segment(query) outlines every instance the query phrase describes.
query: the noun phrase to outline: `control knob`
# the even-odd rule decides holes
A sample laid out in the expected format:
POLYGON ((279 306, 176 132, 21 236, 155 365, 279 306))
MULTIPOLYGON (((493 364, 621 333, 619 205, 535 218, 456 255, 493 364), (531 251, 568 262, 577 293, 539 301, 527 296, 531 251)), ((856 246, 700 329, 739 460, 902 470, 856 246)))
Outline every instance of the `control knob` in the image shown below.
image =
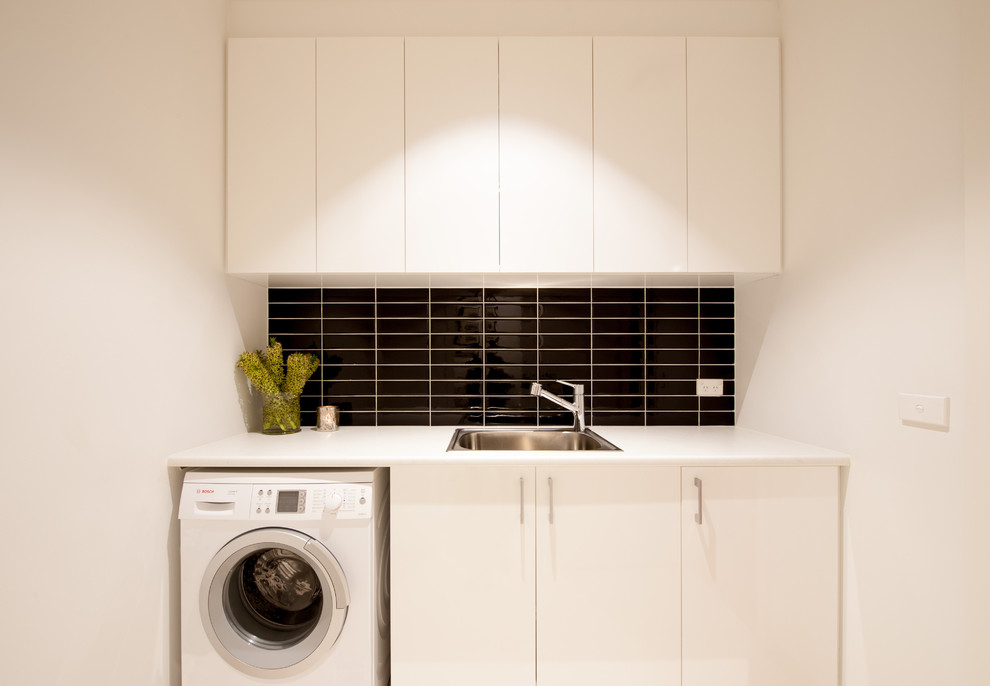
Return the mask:
POLYGON ((339 491, 331 491, 327 493, 324 504, 324 512, 329 512, 334 513, 340 510, 343 504, 343 498, 339 491))

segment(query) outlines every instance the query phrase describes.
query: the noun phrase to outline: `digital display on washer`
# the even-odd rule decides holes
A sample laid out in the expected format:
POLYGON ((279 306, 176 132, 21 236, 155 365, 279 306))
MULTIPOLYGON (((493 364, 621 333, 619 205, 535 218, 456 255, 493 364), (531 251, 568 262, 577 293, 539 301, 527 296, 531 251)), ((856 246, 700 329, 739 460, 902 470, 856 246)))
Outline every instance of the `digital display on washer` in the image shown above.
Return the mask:
POLYGON ((295 513, 301 510, 300 506, 302 499, 301 495, 305 491, 296 490, 286 491, 278 490, 276 509, 277 513, 295 513))

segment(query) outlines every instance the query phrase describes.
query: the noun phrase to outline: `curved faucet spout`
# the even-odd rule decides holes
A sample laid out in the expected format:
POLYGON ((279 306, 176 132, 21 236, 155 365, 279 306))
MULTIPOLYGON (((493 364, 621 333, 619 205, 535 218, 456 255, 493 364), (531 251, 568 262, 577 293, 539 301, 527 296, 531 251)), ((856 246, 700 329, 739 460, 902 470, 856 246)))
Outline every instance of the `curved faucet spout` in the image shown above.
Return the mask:
POLYGON ((573 429, 576 431, 585 431, 584 406, 584 390, 582 384, 575 384, 563 381, 558 382, 572 387, 574 394, 574 403, 569 402, 550 392, 544 389, 540 383, 532 383, 530 390, 531 394, 544 398, 566 409, 572 413, 574 417, 573 429))

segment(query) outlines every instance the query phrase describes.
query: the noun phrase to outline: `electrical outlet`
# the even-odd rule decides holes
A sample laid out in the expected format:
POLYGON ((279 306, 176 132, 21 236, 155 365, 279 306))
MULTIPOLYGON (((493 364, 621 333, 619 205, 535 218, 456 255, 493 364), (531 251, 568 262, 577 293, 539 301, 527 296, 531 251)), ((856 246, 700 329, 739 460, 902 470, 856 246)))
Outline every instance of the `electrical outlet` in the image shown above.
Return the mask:
POLYGON ((724 387, 723 380, 721 379, 697 379, 696 395, 701 396, 722 396, 724 387))

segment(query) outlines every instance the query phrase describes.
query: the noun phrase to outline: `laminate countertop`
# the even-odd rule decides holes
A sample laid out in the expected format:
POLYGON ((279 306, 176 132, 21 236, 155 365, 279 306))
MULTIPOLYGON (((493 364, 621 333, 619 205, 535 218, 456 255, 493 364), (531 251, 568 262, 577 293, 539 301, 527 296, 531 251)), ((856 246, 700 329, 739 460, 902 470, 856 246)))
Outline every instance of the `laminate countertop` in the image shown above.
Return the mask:
POLYGON ((734 427, 631 427, 606 426, 589 428, 618 447, 620 451, 446 451, 455 427, 343 427, 333 432, 319 432, 308 426, 295 434, 274 436, 257 433, 243 433, 170 455, 167 462, 169 467, 306 468, 380 467, 412 465, 656 465, 733 466, 789 465, 849 466, 849 456, 838 452, 747 429, 734 427))

